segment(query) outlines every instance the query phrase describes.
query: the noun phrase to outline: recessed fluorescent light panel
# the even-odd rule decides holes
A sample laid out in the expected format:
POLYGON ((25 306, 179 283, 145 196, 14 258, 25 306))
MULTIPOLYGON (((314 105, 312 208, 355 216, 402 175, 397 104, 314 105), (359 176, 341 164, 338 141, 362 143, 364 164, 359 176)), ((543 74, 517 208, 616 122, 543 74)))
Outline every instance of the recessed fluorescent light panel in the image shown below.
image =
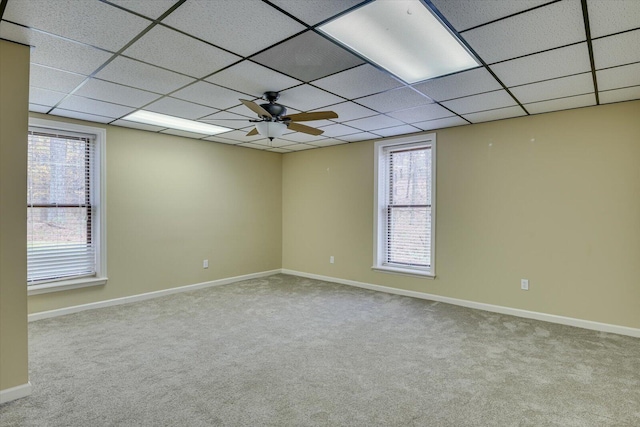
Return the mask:
POLYGON ((449 30, 441 22, 426 5, 419 0, 376 0, 323 25, 319 29, 338 42, 410 84, 478 66, 478 62, 449 30))
POLYGON ((143 110, 139 110, 123 118, 123 120, 126 120, 180 130, 208 135, 212 135, 230 131, 231 129, 210 124, 189 120, 167 115, 143 110))

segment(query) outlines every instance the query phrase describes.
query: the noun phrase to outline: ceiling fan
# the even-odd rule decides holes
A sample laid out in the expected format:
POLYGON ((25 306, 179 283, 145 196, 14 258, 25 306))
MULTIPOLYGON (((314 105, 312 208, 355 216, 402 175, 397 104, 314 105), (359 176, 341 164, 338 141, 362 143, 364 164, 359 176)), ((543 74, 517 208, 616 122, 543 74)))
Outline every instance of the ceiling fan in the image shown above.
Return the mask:
POLYGON ((251 136, 259 134, 272 140, 281 136, 287 129, 316 136, 321 134, 325 131, 298 123, 302 121, 309 121, 338 118, 338 114, 332 111, 323 111, 286 115, 286 107, 275 102, 279 99, 279 92, 269 91, 264 93, 263 97, 269 103, 258 104, 252 101, 240 99, 243 104, 258 115, 259 119, 249 121, 257 125, 245 136, 251 136))

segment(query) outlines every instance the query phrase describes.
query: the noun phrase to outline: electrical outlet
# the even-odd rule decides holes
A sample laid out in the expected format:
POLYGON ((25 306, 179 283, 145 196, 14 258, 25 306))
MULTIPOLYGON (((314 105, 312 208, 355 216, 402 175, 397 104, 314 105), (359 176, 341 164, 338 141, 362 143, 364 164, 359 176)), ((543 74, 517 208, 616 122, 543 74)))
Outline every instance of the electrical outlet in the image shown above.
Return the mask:
POLYGON ((209 264, 208 260, 203 260, 203 269, 208 269, 209 265, 209 264))
POLYGON ((330 264, 334 264, 334 256, 330 256, 330 261, 329 259, 330 264))
POLYGON ((529 290, 529 283, 528 279, 521 279, 521 290, 529 290))

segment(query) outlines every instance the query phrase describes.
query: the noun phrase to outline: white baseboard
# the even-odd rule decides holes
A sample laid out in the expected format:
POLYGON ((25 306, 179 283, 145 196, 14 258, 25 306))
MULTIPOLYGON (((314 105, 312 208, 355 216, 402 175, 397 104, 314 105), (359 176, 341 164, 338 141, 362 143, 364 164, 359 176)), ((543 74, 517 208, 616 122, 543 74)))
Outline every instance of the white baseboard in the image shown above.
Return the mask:
POLYGON ((302 272, 282 268, 281 273, 353 286, 378 291, 440 302, 476 309, 519 317, 532 319, 593 330, 635 337, 640 338, 640 329, 579 319, 543 313, 483 303, 442 296, 372 284, 350 280, 302 272))
POLYGON ((141 294, 101 301, 47 311, 39 312, 27 315, 30 322, 60 316, 79 312, 87 310, 125 304, 164 296, 176 293, 190 291, 215 286, 219 286, 256 278, 264 277, 280 273, 281 269, 272 270, 210 281, 201 283, 183 286, 141 294))
POLYGON ((28 383, 20 385, 8 389, 0 390, 0 404, 6 403, 25 397, 29 396, 32 392, 32 386, 30 382, 26 382, 28 383))

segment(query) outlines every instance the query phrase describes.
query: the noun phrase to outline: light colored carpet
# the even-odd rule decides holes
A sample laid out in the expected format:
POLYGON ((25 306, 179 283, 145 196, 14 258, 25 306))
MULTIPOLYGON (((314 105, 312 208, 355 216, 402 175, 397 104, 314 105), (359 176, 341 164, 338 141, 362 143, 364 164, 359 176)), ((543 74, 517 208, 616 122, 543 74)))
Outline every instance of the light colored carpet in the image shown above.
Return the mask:
POLYGON ((469 309, 285 275, 264 278, 30 323, 30 362, 33 396, 0 406, 1 426, 469 426, 640 426, 640 340, 469 309))

